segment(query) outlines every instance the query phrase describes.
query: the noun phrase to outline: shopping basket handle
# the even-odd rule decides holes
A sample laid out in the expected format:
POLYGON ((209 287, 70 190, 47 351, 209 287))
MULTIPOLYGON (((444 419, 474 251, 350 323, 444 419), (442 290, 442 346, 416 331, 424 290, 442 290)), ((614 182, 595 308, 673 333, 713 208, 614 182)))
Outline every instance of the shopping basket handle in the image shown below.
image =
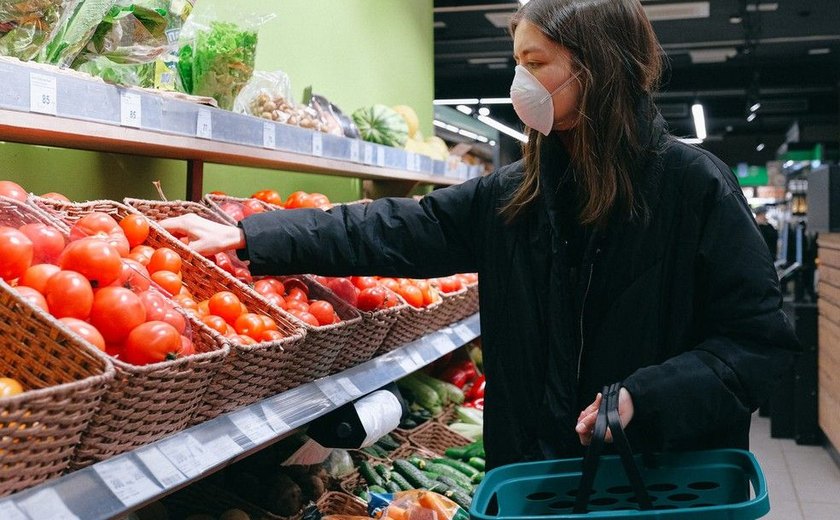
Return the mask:
POLYGON ((574 514, 585 514, 587 509, 605 440, 608 426, 612 435, 615 446, 620 455, 625 472, 634 491, 641 510, 649 510, 653 509, 650 497, 647 492, 638 467, 636 463, 628 440, 623 430, 618 412, 620 383, 616 383, 603 388, 601 405, 599 408, 591 443, 583 460, 582 472, 573 510, 574 514))

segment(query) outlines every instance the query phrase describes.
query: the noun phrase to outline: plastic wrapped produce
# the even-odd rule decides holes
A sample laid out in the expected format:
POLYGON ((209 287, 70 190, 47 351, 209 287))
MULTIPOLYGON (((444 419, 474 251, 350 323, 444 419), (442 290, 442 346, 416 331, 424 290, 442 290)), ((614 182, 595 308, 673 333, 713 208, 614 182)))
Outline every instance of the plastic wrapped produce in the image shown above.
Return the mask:
POLYGON ((86 45, 111 8, 114 4, 114 0, 84 0, 75 3, 74 8, 65 10, 53 35, 48 44, 39 52, 38 61, 65 67, 70 65, 86 45))
POLYGON ((2 0, 0 4, 0 54, 14 57, 24 60, 33 60, 47 43, 65 11, 74 9, 79 0, 28 0, 16 1, 2 0))

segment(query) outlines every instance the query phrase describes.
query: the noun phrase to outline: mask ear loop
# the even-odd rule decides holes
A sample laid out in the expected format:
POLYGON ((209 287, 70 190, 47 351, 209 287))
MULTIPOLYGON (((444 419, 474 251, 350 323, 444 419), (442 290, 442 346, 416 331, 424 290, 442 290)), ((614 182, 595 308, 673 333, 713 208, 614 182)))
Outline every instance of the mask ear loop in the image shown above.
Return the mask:
POLYGON ((553 91, 551 92, 540 101, 540 104, 544 104, 557 93, 563 90, 579 77, 581 71, 578 71, 571 77, 565 82, 558 87, 553 91))

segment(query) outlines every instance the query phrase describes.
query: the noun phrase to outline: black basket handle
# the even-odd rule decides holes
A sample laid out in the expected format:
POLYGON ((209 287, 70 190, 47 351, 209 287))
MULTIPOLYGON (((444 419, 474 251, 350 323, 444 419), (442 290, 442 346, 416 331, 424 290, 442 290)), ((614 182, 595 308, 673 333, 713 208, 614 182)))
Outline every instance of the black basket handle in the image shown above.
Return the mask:
POLYGON ((637 498, 640 510, 653 510, 651 499, 647 492, 638 467, 636 463, 628 440, 623 430, 618 412, 620 383, 616 383, 603 388, 602 401, 599 408, 591 443, 583 460, 581 480, 577 492, 573 513, 578 514, 586 514, 605 441, 608 426, 612 436, 614 444, 620 456, 625 472, 637 498))

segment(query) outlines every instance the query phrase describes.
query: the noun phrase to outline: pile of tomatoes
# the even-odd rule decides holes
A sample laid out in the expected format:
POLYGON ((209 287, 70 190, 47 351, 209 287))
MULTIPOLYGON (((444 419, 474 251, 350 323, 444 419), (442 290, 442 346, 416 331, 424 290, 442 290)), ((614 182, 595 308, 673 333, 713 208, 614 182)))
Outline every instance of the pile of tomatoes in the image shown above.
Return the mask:
POLYGON ((250 311, 233 292, 221 291, 212 295, 209 299, 198 302, 190 293, 183 293, 175 296, 174 300, 188 312, 194 315, 210 328, 215 330, 235 343, 242 345, 252 345, 257 343, 280 340, 285 337, 279 330, 277 323, 270 317, 263 314, 250 311))
POLYGON ((314 327, 324 326, 342 322, 331 303, 323 300, 309 300, 309 287, 302 280, 292 277, 281 279, 267 277, 256 281, 253 288, 270 303, 285 310, 300 320, 314 327))
POLYGON ((436 288, 427 281, 404 278, 396 278, 369 276, 337 277, 328 277, 316 276, 316 280, 327 287, 345 301, 362 311, 371 312, 393 307, 400 304, 400 298, 413 307, 422 308, 440 300, 440 296, 436 288))
POLYGON ((478 282, 478 275, 473 273, 468 273, 464 274, 458 274, 446 277, 432 279, 429 281, 442 292, 447 294, 457 292, 461 290, 468 285, 472 285, 478 282))

